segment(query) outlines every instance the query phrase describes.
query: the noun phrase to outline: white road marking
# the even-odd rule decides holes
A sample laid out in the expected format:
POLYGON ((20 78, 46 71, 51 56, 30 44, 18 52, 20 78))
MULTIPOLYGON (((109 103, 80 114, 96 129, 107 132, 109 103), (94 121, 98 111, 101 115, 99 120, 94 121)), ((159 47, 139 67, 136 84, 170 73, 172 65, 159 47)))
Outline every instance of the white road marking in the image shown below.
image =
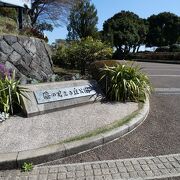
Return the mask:
POLYGON ((155 88, 155 91, 158 92, 180 92, 180 88, 155 88))
POLYGON ((180 75, 160 75, 148 74, 148 76, 153 77, 180 77, 180 75))
POLYGON ((180 91, 179 93, 173 92, 163 93, 159 92, 156 94, 165 95, 180 95, 180 91))
POLYGON ((155 88, 155 93, 162 95, 180 95, 180 88, 155 88))
POLYGON ((141 70, 144 70, 148 71, 146 70, 150 71, 148 70, 153 71, 157 71, 155 70, 161 71, 165 71, 163 70, 170 71, 179 71, 180 73, 180 68, 174 69, 176 68, 171 69, 167 68, 169 69, 164 68, 160 69, 160 68, 155 69, 157 68, 146 68, 148 69, 144 68, 141 70))

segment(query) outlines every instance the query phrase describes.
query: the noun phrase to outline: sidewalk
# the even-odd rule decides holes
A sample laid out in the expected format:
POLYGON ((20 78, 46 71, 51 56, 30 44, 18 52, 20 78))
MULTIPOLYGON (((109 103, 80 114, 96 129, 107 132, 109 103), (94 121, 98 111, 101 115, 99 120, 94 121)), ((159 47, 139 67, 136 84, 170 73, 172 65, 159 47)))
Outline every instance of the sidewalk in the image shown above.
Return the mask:
POLYGON ((28 118, 16 116, 9 119, 0 124, 0 130, 1 134, 0 139, 0 153, 4 153, 17 152, 35 149, 62 142, 69 139, 97 130, 99 128, 103 128, 117 121, 121 120, 132 113, 138 110, 138 104, 130 102, 128 103, 102 103, 98 102, 96 103, 89 104, 82 106, 76 107, 55 112, 28 118))
POLYGON ((89 163, 75 164, 64 165, 54 166, 39 166, 34 167, 33 171, 29 173, 22 173, 18 170, 0 172, 0 179, 3 180, 60 180, 60 179, 64 180, 68 179, 75 180, 100 180, 100 179, 104 180, 119 179, 117 180, 126 179, 138 180, 143 179, 168 179, 168 178, 172 179, 176 177, 180 179, 180 154, 171 154, 171 155, 152 157, 135 158, 131 159, 116 160, 102 161, 89 163))
MULTIPOLYGON (((4 147, 8 149, 3 153, 1 153, 3 146, 2 144, 0 152, 0 170, 11 169, 22 167, 23 162, 31 162, 35 164, 38 164, 66 157, 80 152, 85 151, 104 144, 115 139, 120 137, 131 131, 142 123, 146 118, 148 114, 149 110, 149 102, 148 98, 140 110, 137 103, 126 103, 124 104, 120 103, 110 104, 110 103, 98 105, 98 103, 93 104, 80 107, 77 113, 77 108, 71 109, 65 114, 68 116, 61 116, 67 124, 67 119, 64 117, 69 117, 71 111, 72 111, 70 118, 67 125, 64 128, 65 131, 68 125, 73 124, 75 125, 71 129, 76 131, 75 127, 80 129, 78 133, 83 132, 80 130, 88 130, 93 124, 97 128, 98 123, 100 126, 104 125, 110 121, 113 123, 113 119, 117 119, 114 117, 121 117, 121 119, 108 127, 112 129, 107 129, 108 124, 105 129, 100 129, 94 132, 88 136, 86 135, 77 137, 73 134, 76 138, 73 141, 54 144, 51 143, 47 146, 42 147, 38 148, 33 146, 33 140, 37 140, 37 145, 41 144, 37 136, 33 132, 33 136, 28 136, 32 141, 32 142, 28 141, 31 146, 35 148, 27 150, 14 152, 15 146, 19 148, 28 148, 23 143, 22 146, 16 146, 19 144, 17 142, 13 141, 8 136, 7 140, 11 140, 12 144, 7 142, 5 137, 4 141, 4 147), (81 122, 79 127, 77 121, 81 122), (91 112, 89 116, 88 115, 89 109, 91 112), (87 123, 83 122, 87 119, 87 123), (13 152, 8 152, 9 149, 13 152), (75 115, 73 112, 76 112, 76 117, 75 115), (79 120, 74 122, 75 119, 79 120), (127 118, 123 119, 123 116, 127 118), (89 123, 89 126, 86 124, 89 123), (84 113, 82 117, 82 113, 84 113), (88 107, 91 106, 91 108, 88 107)), ((28 128, 32 127, 27 134, 32 133, 34 129, 32 128, 38 128, 35 130, 43 130, 43 132, 47 134, 52 132, 52 128, 48 127, 49 131, 45 131, 44 126, 42 126, 44 120, 53 122, 51 120, 57 121, 57 123, 50 124, 56 126, 56 132, 62 135, 60 128, 57 128, 59 118, 54 118, 59 116, 59 113, 64 114, 61 112, 56 112, 56 114, 53 114, 54 119, 49 119, 44 117, 39 118, 35 117, 30 124, 28 128), (35 126, 35 121, 40 119, 39 123, 40 127, 35 126)), ((22 132, 25 128, 23 130, 21 125, 21 131, 17 131, 18 127, 13 129, 15 130, 10 134, 14 135, 15 139, 22 143, 16 135, 23 135, 22 137, 24 140, 24 135, 22 132), (15 136, 14 132, 18 132, 15 136)), ((5 121, 5 123, 16 123, 11 118, 9 121, 5 121)), ((47 140, 43 135, 40 140, 47 140)), ((3 131, 2 130, 3 134, 7 134, 8 131, 3 131)), ((7 124, 2 124, 1 128, 7 124)), ((10 126, 8 130, 11 128, 10 126)), ((50 142, 49 140, 46 142, 50 142)))

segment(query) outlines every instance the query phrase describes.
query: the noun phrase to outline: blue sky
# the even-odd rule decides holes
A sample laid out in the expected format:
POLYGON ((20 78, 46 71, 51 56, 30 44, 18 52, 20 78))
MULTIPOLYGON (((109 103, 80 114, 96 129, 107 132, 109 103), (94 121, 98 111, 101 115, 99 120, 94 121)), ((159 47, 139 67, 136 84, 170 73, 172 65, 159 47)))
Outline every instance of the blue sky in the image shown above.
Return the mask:
MULTIPOLYGON (((166 11, 174 13, 179 16, 180 16, 180 0, 91 0, 91 2, 95 5, 98 12, 98 17, 99 19, 97 27, 101 31, 104 21, 111 17, 116 13, 120 12, 122 10, 128 10, 133 12, 140 16, 142 18, 146 18, 152 15, 153 14, 158 14, 158 13, 166 11)), ((65 39, 67 34, 66 25, 62 26, 64 27, 55 28, 53 32, 46 32, 47 37, 48 36, 50 44, 56 40, 54 39, 65 39)))

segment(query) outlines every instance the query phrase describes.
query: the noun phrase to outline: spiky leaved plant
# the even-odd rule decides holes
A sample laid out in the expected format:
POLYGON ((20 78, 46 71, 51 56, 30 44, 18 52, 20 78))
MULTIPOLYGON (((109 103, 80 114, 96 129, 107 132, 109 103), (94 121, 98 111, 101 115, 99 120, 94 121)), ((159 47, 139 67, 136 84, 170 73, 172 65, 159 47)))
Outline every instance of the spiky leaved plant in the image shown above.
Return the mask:
POLYGON ((10 113, 13 114, 14 110, 18 107, 22 108, 21 103, 22 105, 22 96, 24 96, 23 92, 27 90, 26 89, 21 87, 19 87, 20 81, 15 79, 15 71, 13 71, 13 73, 11 75, 7 74, 6 73, 4 77, 1 76, 0 79, 0 111, 2 111, 6 113, 10 113))
POLYGON ((151 93, 152 89, 152 87, 148 77, 145 73, 142 72, 140 67, 138 66, 134 66, 132 62, 131 64, 128 63, 124 64, 118 64, 112 67, 105 66, 105 68, 101 71, 102 75, 100 80, 102 80, 106 77, 106 94, 108 99, 118 101, 124 101, 122 102, 129 101, 133 101, 137 102, 141 101, 145 101, 146 97, 146 95, 151 93))

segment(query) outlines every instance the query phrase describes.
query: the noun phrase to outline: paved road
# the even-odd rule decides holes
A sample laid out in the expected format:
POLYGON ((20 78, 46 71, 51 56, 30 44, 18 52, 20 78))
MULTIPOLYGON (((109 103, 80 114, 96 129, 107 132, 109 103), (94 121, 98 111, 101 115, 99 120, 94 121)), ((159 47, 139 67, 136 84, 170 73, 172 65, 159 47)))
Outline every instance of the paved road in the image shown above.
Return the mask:
POLYGON ((147 72, 150 76, 152 83, 155 88, 160 88, 160 90, 164 92, 156 92, 151 96, 150 103, 151 107, 149 116, 143 124, 131 133, 115 141, 89 151, 76 155, 66 158, 47 163, 47 165, 55 165, 60 164, 86 162, 103 160, 107 160, 140 157, 160 155, 172 154, 180 152, 180 65, 165 64, 155 63, 138 63, 143 66, 143 70, 147 72), (167 89, 169 88, 177 88, 175 89, 167 89))
POLYGON ((148 63, 141 63, 145 71, 149 74, 156 91, 151 97, 150 101, 151 107, 149 115, 144 123, 132 132, 125 136, 107 144, 89 151, 66 158, 47 163, 39 167, 36 166, 34 170, 30 173, 22 173, 18 170, 12 171, 4 171, 0 172, 0 180, 28 179, 35 180, 72 179, 109 179, 107 180, 116 179, 157 179, 161 178, 166 180, 171 179, 180 179, 180 102, 180 65, 172 65, 148 63), (71 165, 71 163, 80 163, 83 162, 92 162, 90 163, 75 164, 71 165), (142 157, 144 158, 133 159, 136 157, 142 157), (49 165, 57 165, 55 166, 47 166, 49 165), (132 159, 125 159, 126 158, 134 158, 132 159), (160 157, 151 157, 153 156, 158 156, 160 157), (160 155, 166 155, 164 156, 159 156, 160 155), (107 160, 103 162, 102 160, 107 160))

